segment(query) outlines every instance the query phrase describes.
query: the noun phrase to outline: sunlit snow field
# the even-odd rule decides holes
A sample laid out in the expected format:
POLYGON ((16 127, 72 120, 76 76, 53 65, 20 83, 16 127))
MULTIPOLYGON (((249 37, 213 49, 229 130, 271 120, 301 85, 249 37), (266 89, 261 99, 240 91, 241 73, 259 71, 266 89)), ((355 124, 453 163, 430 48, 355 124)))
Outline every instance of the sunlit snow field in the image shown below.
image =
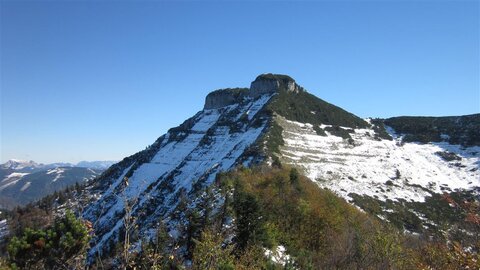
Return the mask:
MULTIPOLYGON (((320 186, 331 189, 346 199, 350 199, 349 193, 365 194, 383 200, 390 199, 394 200, 401 199, 420 201, 424 201, 425 196, 429 196, 428 190, 439 193, 443 190, 468 189, 480 186, 480 146, 465 148, 459 145, 451 145, 445 142, 424 144, 414 143, 401 143, 401 137, 388 127, 387 130, 394 139, 393 141, 385 140, 377 140, 373 138, 374 129, 355 129, 351 136, 354 140, 353 145, 340 137, 334 136, 326 132, 328 136, 318 136, 311 125, 290 121, 277 116, 277 120, 283 128, 283 133, 285 145, 280 148, 286 163, 295 164, 303 168, 307 176, 317 181, 320 186), (442 159, 436 152, 448 151, 457 154, 462 159, 448 162, 442 159)), ((322 124, 321 129, 328 126, 322 124)))

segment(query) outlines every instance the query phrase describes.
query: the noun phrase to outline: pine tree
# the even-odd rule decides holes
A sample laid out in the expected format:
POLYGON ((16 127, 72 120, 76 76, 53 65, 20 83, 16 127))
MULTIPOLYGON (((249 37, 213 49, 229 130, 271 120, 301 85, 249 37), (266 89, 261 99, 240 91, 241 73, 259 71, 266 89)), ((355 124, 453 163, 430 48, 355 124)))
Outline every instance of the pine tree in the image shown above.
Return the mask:
POLYGON ((238 247, 242 251, 252 244, 262 243, 266 236, 264 225, 264 219, 261 208, 256 198, 251 194, 243 192, 239 186, 235 190, 234 207, 236 218, 236 239, 238 247))
POLYGON ((297 170, 298 169, 292 168, 289 175, 291 184, 297 184, 298 182, 299 174, 297 170))
POLYGON ((197 209, 192 209, 187 215, 188 225, 187 223, 186 238, 187 257, 191 257, 192 252, 194 248, 195 244, 193 239, 199 239, 202 229, 202 225, 203 221, 202 217, 197 209))
POLYGON ((53 225, 46 229, 40 229, 36 230, 28 228, 23 231, 22 236, 12 238, 7 247, 10 259, 16 266, 21 268, 46 269, 57 269, 60 267, 75 268, 78 264, 79 258, 83 257, 89 238, 89 232, 82 220, 77 219, 71 211, 67 211, 65 216, 56 219, 53 225))

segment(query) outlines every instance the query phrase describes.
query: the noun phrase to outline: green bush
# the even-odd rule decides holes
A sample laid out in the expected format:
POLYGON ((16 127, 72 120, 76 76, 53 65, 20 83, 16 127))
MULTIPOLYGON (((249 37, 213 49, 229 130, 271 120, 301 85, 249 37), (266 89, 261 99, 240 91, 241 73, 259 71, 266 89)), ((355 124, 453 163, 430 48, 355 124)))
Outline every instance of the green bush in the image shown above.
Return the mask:
POLYGON ((25 229, 23 233, 20 237, 13 237, 9 243, 7 249, 11 263, 15 264, 18 267, 22 268, 35 267, 33 268, 43 267, 49 269, 69 264, 72 258, 78 255, 82 255, 86 248, 89 240, 89 235, 88 230, 83 221, 76 218, 71 211, 67 211, 63 217, 57 218, 52 226, 45 229, 41 229, 37 230, 29 228, 25 229))

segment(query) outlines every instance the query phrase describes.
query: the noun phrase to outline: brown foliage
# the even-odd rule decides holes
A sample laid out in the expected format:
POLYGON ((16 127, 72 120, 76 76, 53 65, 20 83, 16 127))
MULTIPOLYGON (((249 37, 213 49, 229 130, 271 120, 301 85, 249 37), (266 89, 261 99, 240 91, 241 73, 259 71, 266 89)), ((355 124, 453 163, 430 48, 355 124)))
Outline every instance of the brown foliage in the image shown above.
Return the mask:
POLYGON ((8 223, 9 225, 9 231, 14 235, 18 235, 22 232, 27 228, 43 229, 49 226, 53 223, 54 218, 52 212, 48 211, 35 207, 16 208, 12 213, 12 216, 8 223))

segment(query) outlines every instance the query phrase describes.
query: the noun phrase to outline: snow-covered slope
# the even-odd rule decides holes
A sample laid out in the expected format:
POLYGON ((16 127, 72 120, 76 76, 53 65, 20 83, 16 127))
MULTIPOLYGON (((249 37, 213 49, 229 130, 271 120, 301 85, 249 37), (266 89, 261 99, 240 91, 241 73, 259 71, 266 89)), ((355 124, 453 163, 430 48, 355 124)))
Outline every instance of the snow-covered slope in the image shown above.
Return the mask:
POLYGON ((22 173, 15 172, 8 174, 7 176, 0 181, 0 191, 8 187, 9 186, 14 185, 25 176, 29 174, 30 173, 22 173))
POLYGON ((94 169, 105 170, 109 167, 117 162, 118 161, 80 161, 74 166, 79 167, 81 167, 94 169))
POLYGON ((46 164, 20 160, 16 159, 12 159, 0 165, 0 208, 11 208, 19 205, 23 205, 43 197, 74 184, 78 182, 81 183, 94 178, 114 163, 113 161, 83 161, 76 164, 62 162, 46 164))
POLYGON ((245 151, 250 145, 254 144, 267 127, 268 119, 259 113, 273 95, 267 93, 258 97, 246 95, 242 97, 239 102, 228 106, 225 101, 211 100, 206 103, 210 109, 204 109, 177 128, 172 129, 144 151, 132 156, 113 166, 97 181, 98 185, 92 192, 97 192, 101 197, 84 211, 84 217, 95 222, 96 237, 94 241, 95 245, 91 250, 91 254, 101 250, 117 240, 118 234, 124 227, 125 209, 127 205, 133 206, 131 214, 136 217, 136 222, 139 226, 139 233, 145 235, 154 228, 159 220, 167 221, 171 219, 171 213, 183 197, 193 199, 202 188, 211 184, 218 172, 225 171, 240 163, 248 165, 254 160, 245 151), (226 105, 219 107, 215 104, 226 105))
POLYGON ((103 171, 86 168, 70 167, 56 167, 58 168, 47 169, 36 171, 30 173, 12 172, 6 175, 0 182, 0 206, 6 208, 11 208, 20 205, 24 205, 39 199, 52 193, 63 189, 76 183, 83 183, 98 176, 103 171))
MULTIPOLYGON (((393 129, 388 129, 394 140, 374 139, 375 132, 372 128, 354 129, 350 135, 353 140, 344 139, 333 135, 326 131, 326 136, 318 136, 312 125, 287 120, 282 117, 277 117, 277 121, 282 127, 285 144, 281 148, 281 159, 288 163, 301 167, 309 178, 316 181, 320 185, 335 191, 340 195, 348 199, 350 193, 362 194, 371 196, 381 200, 389 199, 394 200, 400 199, 421 201, 432 192, 439 193, 461 189, 470 189, 480 186, 480 146, 464 147, 443 142, 421 144, 412 142, 402 143, 401 137, 396 134, 393 129), (448 161, 441 157, 442 153, 450 153, 452 160, 448 161)), ((320 125, 323 130, 329 125, 320 125)))
POLYGON ((17 171, 24 170, 28 170, 30 171, 40 167, 44 165, 43 164, 39 164, 33 161, 27 161, 15 159, 11 159, 6 162, 2 164, 0 164, 0 169, 5 170, 13 170, 17 171))
POLYGON ((95 169, 104 170, 111 166, 113 164, 117 161, 81 161, 75 164, 66 162, 48 163, 50 164, 37 163, 33 161, 26 161, 15 159, 11 159, 6 162, 0 165, 0 170, 11 170, 19 172, 29 172, 43 170, 52 168, 63 167, 78 167, 95 169))

